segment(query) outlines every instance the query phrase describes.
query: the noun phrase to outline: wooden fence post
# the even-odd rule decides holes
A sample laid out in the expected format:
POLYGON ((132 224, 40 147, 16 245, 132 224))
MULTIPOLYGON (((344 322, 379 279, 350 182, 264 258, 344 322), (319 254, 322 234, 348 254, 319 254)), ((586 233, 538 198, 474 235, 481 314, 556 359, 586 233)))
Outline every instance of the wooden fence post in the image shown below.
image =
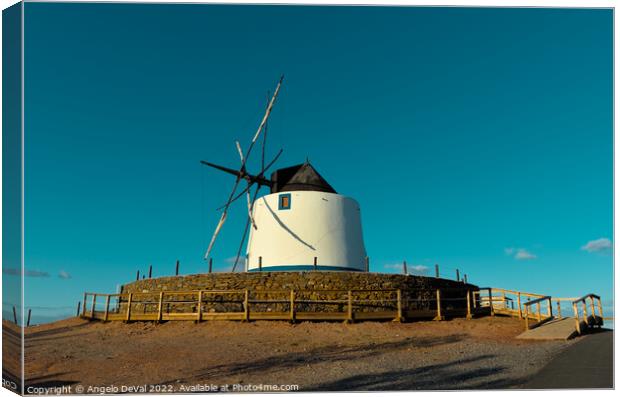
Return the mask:
POLYGON ((436 316, 434 319, 434 320, 439 321, 443 320, 443 317, 441 311, 441 293, 440 289, 437 289, 436 292, 437 315, 436 316))
POLYGON ((594 298, 593 296, 590 296, 590 303, 592 315, 595 319, 596 316, 595 315, 594 298))
POLYGON ((134 294, 130 293, 129 293, 128 297, 127 306, 126 318, 126 322, 129 322, 130 320, 131 313, 132 295, 134 294))
POLYGON ((179 272, 179 268, 180 262, 181 261, 177 260, 176 263, 175 275, 178 276, 179 272))
POLYGON ((468 288, 466 296, 467 304, 467 314, 466 318, 471 320, 472 316, 470 299, 470 291, 468 288))
POLYGON ((352 298, 352 292, 350 289, 348 292, 348 302, 347 317, 347 321, 349 322, 353 322, 353 317, 352 298))
POLYGON ((152 277, 152 265, 149 265, 149 273, 148 278, 151 279, 152 277))
POLYGON ((199 290, 198 293, 198 299, 197 304, 198 302, 197 309, 197 322, 201 322, 202 318, 202 290, 199 290))
POLYGON ((579 319, 578 311, 576 302, 573 302, 573 308, 575 320, 575 323, 576 329, 579 335, 581 335, 581 329, 579 319))
POLYGON ((408 275, 408 273, 406 261, 403 261, 403 269, 404 275, 408 275))
POLYGON ((79 317, 80 316, 81 302, 82 301, 78 301, 77 309, 76 313, 76 317, 79 317))
POLYGON ((397 289, 397 315, 394 321, 402 322, 403 318, 402 301, 402 294, 401 289, 397 289))
POLYGON ((463 281, 466 285, 468 283, 467 278, 467 274, 464 274, 463 277, 463 281))
POLYGON ((209 262, 208 273, 212 273, 212 258, 209 258, 209 262))
POLYGON ((517 302, 518 306, 519 318, 521 319, 523 318, 521 304, 521 293, 519 292, 517 292, 517 302))
POLYGON ((157 322, 161 322, 162 318, 163 297, 164 293, 163 290, 159 295, 159 300, 158 309, 157 322))
POLYGON ((548 301, 548 305, 547 312, 548 317, 552 317, 553 313, 552 312, 552 301, 550 297, 549 297, 548 301))
POLYGON ((491 288, 488 288, 488 295, 489 299, 490 311, 491 316, 493 316, 495 315, 494 310, 493 301, 492 292, 491 288))
POLYGON ((17 325, 18 324, 16 310, 14 305, 13 307, 14 323, 17 325))
POLYGON ((317 271, 317 257, 315 256, 313 260, 314 271, 317 271))
POLYGON ((529 305, 524 305, 525 311, 525 327, 526 331, 529 330, 529 305))
POLYGON ((460 281, 460 276, 459 269, 456 269, 456 281, 460 281))
POLYGON ((262 256, 259 256, 259 272, 262 272, 262 256))
MULTIPOLYGON (((290 322, 293 323, 295 322, 295 304, 294 302, 295 298, 295 294, 294 290, 291 290, 290 293, 290 322)), ((316 256, 315 259, 316 261, 316 256)))
POLYGON ((245 321, 249 321, 249 292, 246 288, 244 295, 244 319, 245 321))
POLYGON ((140 278, 140 272, 141 271, 137 270, 136 276, 136 280, 137 282, 140 278))
POLYGON ((537 321, 540 322, 541 320, 541 302, 539 301, 536 303, 537 307, 537 321))
POLYGON ((28 310, 27 322, 26 326, 28 327, 30 326, 31 314, 31 309, 28 310))
POLYGON ((96 299, 97 294, 93 294, 93 296, 91 304, 91 319, 94 318, 95 309, 96 299))
POLYGON ((598 302, 599 315, 601 318, 602 320, 603 316, 602 305, 600 298, 596 301, 598 302))
POLYGON ((108 321, 108 320, 109 307, 110 295, 106 295, 105 306, 104 317, 104 321, 108 321))
POLYGON ((557 308, 558 318, 561 319, 563 318, 561 310, 561 301, 559 300, 557 300, 557 308))
POLYGON ((587 325, 589 325, 588 318, 587 310, 587 306, 585 300, 585 298, 582 302, 583 310, 583 317, 586 324, 587 325))
POLYGON ((439 265, 437 264, 435 264, 435 277, 437 278, 441 277, 439 275, 439 265))
POLYGON ((82 311, 82 315, 85 316, 86 314, 87 298, 87 294, 85 291, 83 299, 82 311))

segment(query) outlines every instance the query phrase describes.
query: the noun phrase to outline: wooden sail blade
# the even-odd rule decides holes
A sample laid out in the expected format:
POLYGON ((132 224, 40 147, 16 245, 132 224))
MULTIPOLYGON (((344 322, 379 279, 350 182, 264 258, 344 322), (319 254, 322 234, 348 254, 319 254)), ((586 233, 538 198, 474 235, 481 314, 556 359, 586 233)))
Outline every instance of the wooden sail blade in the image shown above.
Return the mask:
POLYGON ((236 147, 240 157, 241 163, 244 164, 244 158, 243 154, 239 141, 235 141, 236 147))
POLYGON ((252 211, 252 201, 250 197, 250 190, 249 188, 246 192, 247 202, 248 212, 248 216, 254 229, 257 229, 256 224, 253 218, 252 211))
POLYGON ((201 160, 200 163, 208 166, 225 172, 236 176, 239 177, 242 175, 240 171, 232 169, 222 166, 216 164, 201 160))
POLYGON ((207 250, 204 257, 206 261, 208 258, 213 247, 216 239, 222 227, 226 220, 227 216, 227 212, 225 211, 224 211, 217 225, 207 250))
MULTIPOLYGON (((246 223, 244 231, 238 250, 233 267, 233 272, 234 272, 238 263, 248 231, 251 220, 250 216, 246 222, 246 223)), ((253 207, 253 205, 257 197, 258 193, 261 187, 257 185, 257 187, 255 191, 254 192, 251 202, 250 214, 251 214, 253 207)))
POLYGON ((242 169, 244 168, 246 163, 253 148, 260 134, 263 130, 266 123, 270 115, 280 90, 283 80, 284 76, 282 75, 275 90, 274 94, 271 99, 259 126, 251 142, 245 155, 245 159, 242 165, 242 169))
MULTIPOLYGON (((278 95, 283 81, 284 76, 282 75, 278 83, 275 91, 267 108, 259 126, 244 156, 239 145, 237 145, 239 151, 242 158, 240 170, 236 172, 232 170, 206 162, 202 163, 232 174, 237 176, 237 177, 230 194, 228 200, 224 206, 222 216, 217 226, 205 255, 205 259, 208 259, 220 230, 226 219, 227 212, 232 202, 241 197, 255 182, 257 185, 257 191, 263 185, 271 186, 271 182, 267 180, 263 177, 264 170, 257 176, 248 175, 245 171, 245 167, 254 145, 265 125, 268 119, 278 95), (236 190, 242 178, 248 180, 248 185, 247 189, 237 196, 235 196, 236 190)), ((272 162, 273 164, 281 152, 276 157, 272 162)))
POLYGON ((248 177, 253 182, 250 184, 243 190, 235 196, 227 203, 216 209, 219 210, 224 208, 229 204, 234 202, 243 196, 250 188, 252 184, 256 183, 260 186, 272 186, 272 182, 266 179, 263 175, 277 160, 280 156, 284 150, 281 149, 271 162, 267 166, 262 173, 257 176, 248 175, 248 177))

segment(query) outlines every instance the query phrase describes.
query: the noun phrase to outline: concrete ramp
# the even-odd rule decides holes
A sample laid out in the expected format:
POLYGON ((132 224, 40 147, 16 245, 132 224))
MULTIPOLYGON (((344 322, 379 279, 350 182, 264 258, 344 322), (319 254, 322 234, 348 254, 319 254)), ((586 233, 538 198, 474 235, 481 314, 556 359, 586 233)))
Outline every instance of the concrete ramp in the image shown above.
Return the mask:
POLYGON ((577 332, 574 318, 563 318, 561 319, 555 318, 535 328, 528 330, 517 336, 517 339, 542 340, 567 340, 577 335, 577 332))

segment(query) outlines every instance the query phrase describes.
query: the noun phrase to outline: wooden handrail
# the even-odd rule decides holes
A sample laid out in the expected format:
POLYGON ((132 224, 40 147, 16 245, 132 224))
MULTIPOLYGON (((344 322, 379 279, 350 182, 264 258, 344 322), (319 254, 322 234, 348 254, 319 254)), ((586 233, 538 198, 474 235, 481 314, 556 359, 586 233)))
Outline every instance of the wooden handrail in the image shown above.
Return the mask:
POLYGON ((589 324, 591 316, 593 319, 593 325, 602 325, 603 318, 602 305, 600 297, 601 296, 591 293, 576 299, 571 302, 573 307, 575 322, 575 327, 578 334, 581 334, 581 325, 578 306, 579 303, 582 303, 583 311, 583 320, 587 327, 589 324), (590 299, 591 314, 589 316, 586 301, 588 299, 590 299), (598 302, 597 307, 599 311, 599 315, 597 317, 594 302, 595 298, 598 302), (597 319, 600 318, 601 322, 597 319))
POLYGON ((507 293, 516 295, 519 294, 522 296, 539 297, 543 297, 546 295, 526 292, 517 291, 515 290, 511 290, 499 288, 486 287, 484 288, 480 288, 480 290, 485 290, 490 289, 494 291, 507 293))
POLYGON ((537 304, 546 300, 551 300, 551 296, 543 296, 539 298, 534 300, 533 300, 524 303, 524 306, 529 306, 533 304, 537 304))
POLYGON ((584 301, 589 298, 594 298, 600 300, 600 296, 599 296, 595 294, 591 293, 579 298, 574 300, 573 303, 573 304, 577 303, 581 301, 584 301))

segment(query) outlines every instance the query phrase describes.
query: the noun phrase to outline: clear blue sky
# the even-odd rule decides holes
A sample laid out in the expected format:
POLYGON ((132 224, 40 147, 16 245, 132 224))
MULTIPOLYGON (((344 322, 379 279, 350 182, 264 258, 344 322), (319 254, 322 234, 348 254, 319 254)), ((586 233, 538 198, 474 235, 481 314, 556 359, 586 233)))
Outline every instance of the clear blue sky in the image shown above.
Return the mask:
MULTIPOLYGON (((401 272, 395 265, 405 259, 413 266, 439 266, 447 277, 458 267, 473 283, 569 297, 595 291, 603 296, 608 314, 613 292, 613 258, 608 249, 582 250, 590 240, 612 239, 612 11, 557 9, 283 7, 178 5, 30 4, 26 4, 25 179, 26 270, 45 272, 48 277, 26 277, 26 303, 40 318, 72 313, 83 291, 111 292, 153 264, 155 276, 173 274, 175 260, 180 258, 182 274, 206 271, 202 257, 219 216, 215 209, 225 201, 233 177, 199 165, 201 158, 233 167, 239 163, 233 141, 247 145, 262 116, 268 90, 272 90, 282 72, 286 81, 271 120, 268 149, 271 155, 284 148, 279 167, 303 162, 307 157, 337 191, 359 200, 371 272, 401 272)), ((244 203, 235 206, 213 253, 216 270, 228 269, 227 259, 235 254, 245 220, 244 203)))

